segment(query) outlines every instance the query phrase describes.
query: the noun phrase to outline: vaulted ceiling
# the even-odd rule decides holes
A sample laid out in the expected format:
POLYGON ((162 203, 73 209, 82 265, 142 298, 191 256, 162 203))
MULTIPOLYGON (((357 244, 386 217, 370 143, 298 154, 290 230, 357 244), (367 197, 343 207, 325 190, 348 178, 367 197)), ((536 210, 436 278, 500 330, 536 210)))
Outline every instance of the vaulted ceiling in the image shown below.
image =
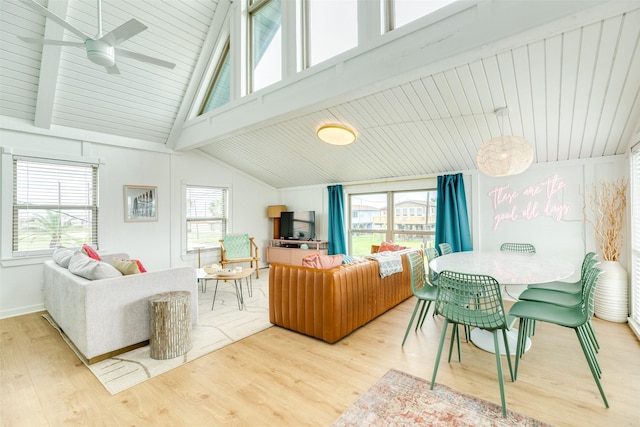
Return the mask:
MULTIPOLYGON (((194 117, 191 111, 225 15, 235 6, 225 0, 139 1, 103 0, 102 10, 105 33, 134 17, 149 27, 121 45, 131 50, 177 63, 172 70, 125 59, 118 60, 119 75, 108 75, 103 68, 88 61, 82 48, 30 45, 15 36, 77 39, 17 0, 0 0, 0 117, 3 128, 147 149, 200 150, 277 188, 283 187, 373 180, 475 169, 475 155, 482 142, 503 133, 526 137, 533 147, 537 163, 623 154, 640 126, 640 3, 633 1, 500 2, 483 0, 451 5, 456 16, 447 21, 446 8, 439 17, 416 22, 369 50, 363 48, 327 62, 316 72, 301 73, 273 87, 238 100, 208 116, 194 117), (326 123, 342 123, 354 129, 359 137, 351 146, 335 147, 320 143, 314 131, 326 123), (503 121, 494 114, 495 109, 507 105, 511 113, 503 121), (563 4, 552 10, 548 3, 563 4)), ((88 34, 97 34, 96 7, 93 1, 50 1, 48 7, 88 34)))

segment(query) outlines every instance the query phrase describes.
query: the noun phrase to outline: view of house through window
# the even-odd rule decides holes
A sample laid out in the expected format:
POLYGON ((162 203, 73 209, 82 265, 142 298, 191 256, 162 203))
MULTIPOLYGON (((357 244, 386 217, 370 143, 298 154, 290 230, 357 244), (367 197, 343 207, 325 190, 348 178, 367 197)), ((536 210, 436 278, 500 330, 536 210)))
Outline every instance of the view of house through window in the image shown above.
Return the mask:
POLYGON ((281 80, 282 76, 281 18, 281 0, 253 0, 249 10, 250 16, 251 33, 252 85, 252 90, 256 91, 281 80))
POLYGON ((37 255, 51 253, 54 248, 63 247, 76 248, 85 243, 96 247, 98 243, 98 208, 97 187, 98 165, 29 158, 13 157, 13 206, 12 249, 14 253, 37 255))
POLYGON ((349 196, 349 246, 351 255, 363 255, 371 253, 371 245, 378 245, 384 241, 391 241, 404 247, 433 247, 435 236, 436 206, 437 194, 436 190, 420 190, 418 191, 386 192, 362 194, 353 194, 349 196))
POLYGON ((223 238, 226 232, 227 226, 227 202, 228 190, 224 188, 200 186, 186 186, 186 245, 187 251, 194 251, 198 249, 207 249, 219 246, 219 240, 223 238))

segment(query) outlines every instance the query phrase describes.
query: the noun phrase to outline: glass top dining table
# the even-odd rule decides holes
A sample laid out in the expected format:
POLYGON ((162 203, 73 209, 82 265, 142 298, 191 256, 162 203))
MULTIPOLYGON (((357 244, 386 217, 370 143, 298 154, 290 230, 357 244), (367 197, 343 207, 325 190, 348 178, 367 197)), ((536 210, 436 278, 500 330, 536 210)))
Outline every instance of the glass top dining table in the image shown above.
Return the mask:
MULTIPOLYGON (((430 268, 437 273, 447 270, 462 273, 488 275, 493 277, 502 285, 527 285, 533 283, 542 283, 567 279, 574 273, 575 269, 574 265, 555 256, 550 255, 495 251, 465 251, 440 256, 432 260, 429 264, 430 268)), ((477 328, 471 332, 471 340, 477 346, 488 352, 494 352, 494 348, 492 334, 485 330, 477 328)), ((517 341, 517 329, 511 328, 507 333, 510 352, 514 354, 517 341)), ((502 354, 506 354, 504 343, 500 340, 500 349, 502 354)), ((528 340, 525 347, 525 352, 529 349, 532 341, 528 340)))

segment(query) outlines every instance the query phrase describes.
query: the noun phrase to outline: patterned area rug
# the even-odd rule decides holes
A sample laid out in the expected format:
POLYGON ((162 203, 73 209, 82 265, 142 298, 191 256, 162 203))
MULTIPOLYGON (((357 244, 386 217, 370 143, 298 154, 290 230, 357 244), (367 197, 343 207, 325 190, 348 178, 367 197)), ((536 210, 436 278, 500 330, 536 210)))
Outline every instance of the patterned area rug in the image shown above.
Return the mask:
POLYGON ((151 359, 148 345, 94 364, 88 365, 72 343, 47 314, 43 315, 60 333, 65 341, 111 394, 115 394, 202 356, 268 328, 273 325, 269 322, 268 309, 268 273, 258 280, 253 277, 253 292, 250 298, 247 293, 247 288, 243 284, 243 291, 245 306, 242 311, 239 310, 233 282, 220 281, 213 310, 211 308, 215 285, 215 280, 209 280, 205 293, 199 292, 199 317, 198 324, 192 327, 192 349, 184 355, 168 360, 159 360, 151 359))
POLYGON ((333 425, 337 427, 342 426, 440 426, 548 426, 550 425, 508 410, 506 419, 502 415, 502 409, 499 405, 458 392, 443 385, 436 384, 434 390, 430 390, 430 383, 424 379, 391 369, 383 377, 343 413, 333 425))

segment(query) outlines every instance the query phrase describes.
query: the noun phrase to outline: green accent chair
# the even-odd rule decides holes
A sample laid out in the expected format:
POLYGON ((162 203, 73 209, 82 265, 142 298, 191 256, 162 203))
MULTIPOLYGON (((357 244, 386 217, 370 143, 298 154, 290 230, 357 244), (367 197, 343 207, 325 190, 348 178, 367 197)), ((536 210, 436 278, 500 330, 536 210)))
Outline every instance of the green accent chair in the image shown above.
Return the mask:
POLYGON ((246 234, 228 234, 224 236, 224 239, 219 240, 221 249, 221 259, 220 261, 222 268, 226 268, 227 264, 240 263, 244 263, 249 262, 251 267, 255 266, 256 278, 259 278, 259 268, 258 264, 259 260, 258 253, 258 248, 254 241, 254 238, 245 233, 246 234))
POLYGON ((437 288, 430 283, 426 278, 424 260, 423 256, 421 251, 413 251, 406 254, 408 259, 411 271, 411 288, 414 295, 417 299, 417 301, 403 339, 402 346, 404 346, 419 307, 421 307, 420 314, 415 328, 416 332, 419 326, 420 328, 433 301, 435 301, 437 293, 437 288))
POLYGON ((441 255, 444 255, 453 253, 453 250, 450 244, 448 243, 440 243, 439 246, 441 255))
POLYGON ((527 337, 530 322, 544 322, 574 329, 583 352, 604 403, 608 409, 609 405, 600 381, 602 372, 598 362, 595 349, 589 337, 589 323, 594 313, 594 296, 598 277, 601 272, 598 268, 592 267, 586 273, 584 280, 582 305, 571 307, 565 307, 549 303, 533 301, 518 301, 510 308, 510 315, 517 317, 520 321, 516 353, 515 374, 517 379, 520 360, 524 354, 524 343, 527 337))
POLYGON ((502 244, 499 251, 506 252, 528 253, 533 254, 537 252, 534 245, 527 243, 507 243, 509 242, 502 244))
POLYGON ((493 334, 497 372, 501 399, 503 416, 506 417, 506 403, 500 350, 498 339, 498 331, 502 331, 502 339, 504 340, 511 380, 515 380, 506 333, 508 325, 501 294, 499 282, 491 276, 460 273, 449 271, 444 271, 439 274, 434 312, 444 317, 444 322, 431 382, 431 389, 433 389, 449 322, 454 325, 449 349, 449 362, 450 364, 454 341, 458 345, 458 361, 461 359, 459 329, 458 325, 481 328, 492 332, 493 334))

